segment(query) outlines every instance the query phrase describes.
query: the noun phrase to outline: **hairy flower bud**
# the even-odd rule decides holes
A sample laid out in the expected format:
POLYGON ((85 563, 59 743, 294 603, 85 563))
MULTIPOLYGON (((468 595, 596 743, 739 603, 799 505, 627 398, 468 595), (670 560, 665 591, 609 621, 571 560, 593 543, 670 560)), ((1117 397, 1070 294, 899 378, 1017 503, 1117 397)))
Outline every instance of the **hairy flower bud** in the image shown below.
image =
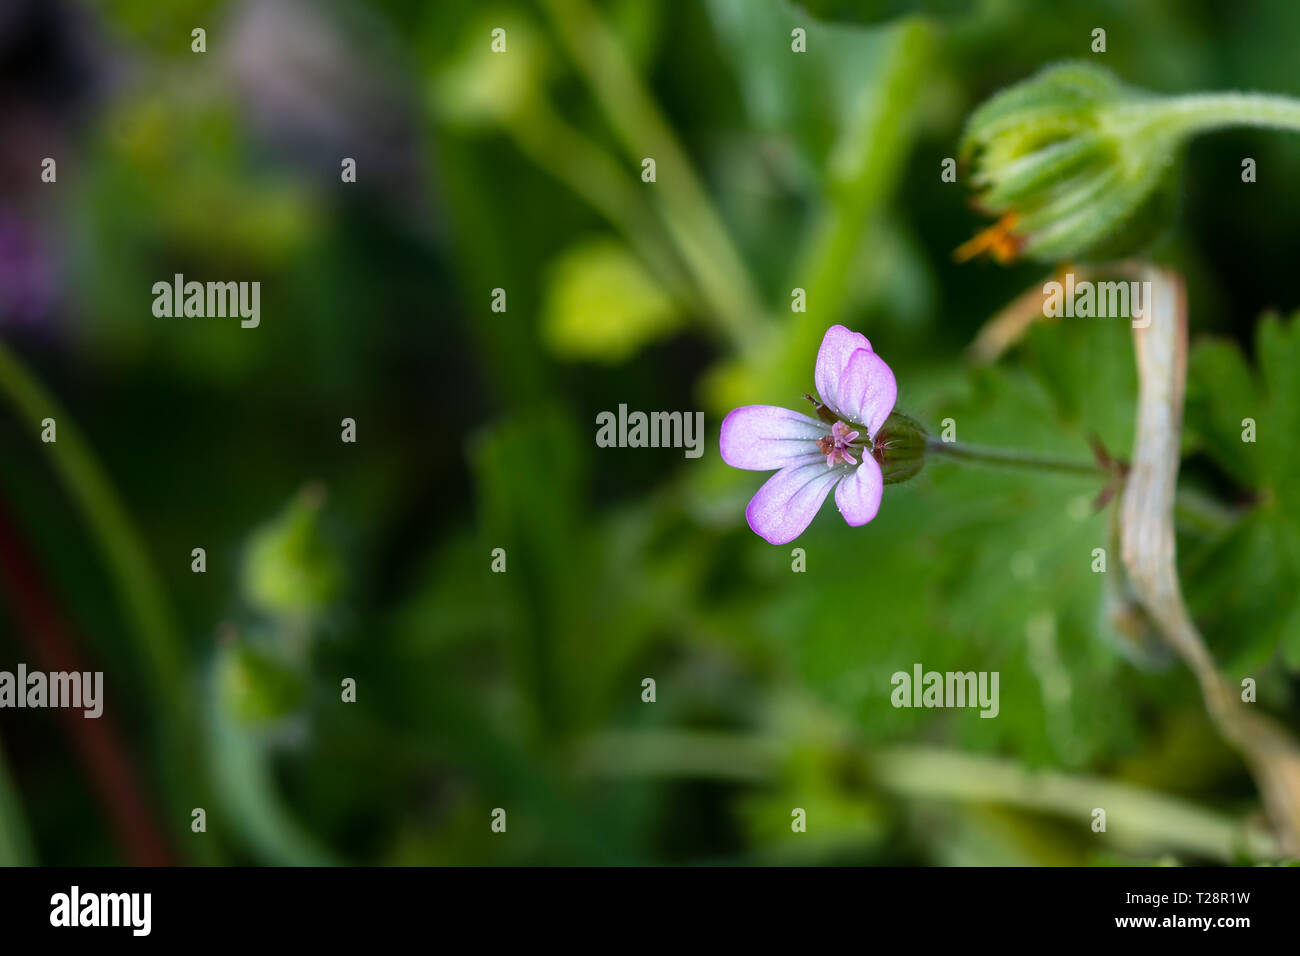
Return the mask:
POLYGON ((998 224, 958 249, 959 259, 988 251, 1001 262, 1023 255, 1042 260, 1119 257, 1135 253, 1153 241, 1170 222, 1176 194, 1175 166, 1182 143, 1200 132, 1228 126, 1250 126, 1300 131, 1300 101, 1286 96, 1240 92, 1159 95, 1124 85, 1107 71, 1084 63, 1057 64, 991 98, 970 116, 962 143, 962 157, 973 162, 973 182, 980 208, 1002 217, 998 224))
POLYGON ((962 157, 973 161, 973 181, 979 207, 1004 219, 999 225, 959 250, 959 258, 988 250, 1004 261, 1018 254, 1048 262, 1066 258, 1103 258, 1129 255, 1151 242, 1170 223, 1175 192, 1173 168, 1179 146, 1189 130, 1166 107, 1175 101, 1128 87, 1104 70, 1083 63, 1054 66, 994 96, 971 115, 963 138, 962 157))

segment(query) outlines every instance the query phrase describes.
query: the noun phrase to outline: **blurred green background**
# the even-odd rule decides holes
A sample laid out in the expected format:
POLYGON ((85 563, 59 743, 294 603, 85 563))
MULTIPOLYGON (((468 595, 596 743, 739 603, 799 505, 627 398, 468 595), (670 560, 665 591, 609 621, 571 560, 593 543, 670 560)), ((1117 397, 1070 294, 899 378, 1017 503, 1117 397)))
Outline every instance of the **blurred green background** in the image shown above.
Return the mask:
MULTIPOLYGON (((1067 864, 1249 862, 1261 811, 1254 780, 1210 724, 1193 677, 1125 624, 1121 575, 1091 573, 1093 547, 1110 547, 1110 509, 1096 510, 1097 481, 931 465, 913 482, 889 488, 876 521, 851 530, 828 507, 801 539, 807 572, 746 528, 743 507, 764 476, 728 469, 716 455, 720 417, 737 404, 801 405, 822 333, 837 321, 865 334, 898 375, 900 407, 934 430, 952 417, 960 439, 1088 460, 1090 434, 1122 457, 1132 447, 1135 382, 1127 323, 1081 320, 1039 325, 995 365, 974 368, 965 349, 988 318, 1045 277, 1041 265, 954 264, 951 250, 983 226, 964 183, 939 179, 972 107, 1048 62, 1093 57, 1131 83, 1165 93, 1236 88, 1300 95, 1297 3, 819 0, 801 10, 778 0, 540 0, 536 2, 12 0, 0 11, 0 669, 66 662, 106 673, 107 715, 99 723, 51 711, 0 711, 0 863, 642 864, 647 863, 1067 864), (1000 713, 892 708, 890 674, 917 664, 936 671, 999 671, 1000 713), (151 286, 178 273, 195 280, 261 281, 261 324, 153 316, 151 286), (595 447, 595 417, 619 407, 706 412, 706 452, 595 447), (58 420, 58 444, 39 440, 46 414, 58 420), (790 312, 792 288, 807 290, 808 312, 790 312), (45 156, 57 158, 57 183, 39 180, 45 156), (1108 832, 1092 832, 1092 808, 1107 808, 1108 832), (1089 52, 1094 27, 1107 30, 1107 52, 1089 52), (656 183, 641 181, 641 158, 656 158, 656 183), (807 53, 790 51, 793 28, 806 29, 807 53), (807 811, 807 833, 791 832, 792 809, 807 811), (357 182, 340 181, 343 158, 356 159, 357 182), (356 420, 357 442, 340 441, 342 419, 356 420)), ((1193 343, 1183 487, 1200 505, 1179 519, 1182 587, 1226 678, 1257 680, 1260 708, 1300 732, 1300 487, 1286 457, 1241 446, 1236 421, 1252 413, 1271 437, 1300 434, 1300 330, 1292 323, 1300 138, 1238 130, 1198 139, 1185 156, 1178 221, 1154 252, 1187 276, 1193 343), (1240 181, 1241 157, 1258 160, 1258 183, 1240 181)))

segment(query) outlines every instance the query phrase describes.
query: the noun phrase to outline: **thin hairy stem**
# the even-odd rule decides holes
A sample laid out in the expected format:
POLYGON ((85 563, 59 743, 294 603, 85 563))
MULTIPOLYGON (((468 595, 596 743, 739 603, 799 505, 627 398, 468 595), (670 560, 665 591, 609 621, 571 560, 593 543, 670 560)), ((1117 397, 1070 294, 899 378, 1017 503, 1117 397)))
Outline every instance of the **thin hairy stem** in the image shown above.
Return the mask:
POLYGON ((1152 115, 1151 129, 1182 135, 1193 134, 1226 127, 1245 126, 1300 131, 1300 100, 1274 94, 1224 92, 1189 94, 1162 99, 1155 104, 1133 107, 1134 111, 1149 111, 1152 115))
POLYGON ((1054 458, 1012 449, 991 448, 944 441, 930 437, 926 441, 927 451, 944 455, 952 459, 994 466, 1006 467, 1098 477, 1108 476, 1110 472, 1097 463, 1054 458))

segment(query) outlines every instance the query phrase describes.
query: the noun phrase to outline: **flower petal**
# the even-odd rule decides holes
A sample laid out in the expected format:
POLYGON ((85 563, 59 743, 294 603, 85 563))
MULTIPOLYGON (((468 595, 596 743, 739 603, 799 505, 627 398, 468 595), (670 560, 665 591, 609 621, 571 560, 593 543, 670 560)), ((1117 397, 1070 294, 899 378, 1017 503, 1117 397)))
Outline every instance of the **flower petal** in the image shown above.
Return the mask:
POLYGON ((815 368, 814 380, 820 399, 834 410, 839 412, 840 381, 851 356, 858 349, 872 350, 867 338, 840 325, 834 325, 827 330, 818 353, 815 368))
POLYGON ((861 464, 836 487, 835 500, 837 507, 848 524, 852 526, 861 526, 873 520, 879 510, 883 489, 883 477, 879 464, 869 455, 865 455, 861 464))
POLYGON ((873 352, 866 349, 857 349, 851 356, 839 382, 839 413, 868 427, 869 434, 873 439, 892 411, 897 397, 897 387, 894 374, 887 364, 873 352))
POLYGON ((792 541, 805 530, 821 506, 830 490, 847 473, 845 468, 828 468, 821 454, 813 454, 801 463, 790 465, 769 478, 753 497, 746 510, 746 518, 752 530, 771 544, 781 545, 792 541))
POLYGON ((721 426, 720 451, 722 459, 733 467, 754 470, 770 470, 779 469, 816 451, 815 442, 831 431, 825 424, 794 411, 774 406, 753 405, 735 409, 727 415, 721 426))

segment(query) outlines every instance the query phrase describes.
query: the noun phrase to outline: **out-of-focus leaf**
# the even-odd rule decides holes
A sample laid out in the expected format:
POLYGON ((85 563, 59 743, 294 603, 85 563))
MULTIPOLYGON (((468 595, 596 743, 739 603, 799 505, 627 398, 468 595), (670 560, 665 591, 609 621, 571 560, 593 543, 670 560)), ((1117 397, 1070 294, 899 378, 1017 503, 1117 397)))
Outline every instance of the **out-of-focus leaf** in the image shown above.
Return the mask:
POLYGON ((431 89, 432 104, 445 122, 468 127, 483 126, 507 122, 541 93, 551 69, 550 55, 544 36, 530 20, 512 9, 485 10, 464 33, 458 53, 435 77, 431 89), (504 51, 493 49, 496 43, 504 43, 504 51))
POLYGON ((1261 665, 1279 648, 1288 667, 1300 670, 1300 608, 1277 597, 1294 592, 1300 581, 1300 457, 1296 439, 1300 425, 1300 316, 1286 321, 1272 315, 1260 320, 1256 334, 1257 373, 1252 371, 1238 348, 1226 342, 1199 342, 1190 355, 1186 424, 1207 454, 1255 500, 1246 515, 1184 561, 1188 602, 1211 643, 1235 670, 1261 665), (1253 420, 1253 441, 1248 441, 1250 426, 1246 419, 1253 420))
POLYGON ((340 557, 320 528, 320 513, 324 500, 324 490, 317 486, 308 486, 273 521, 256 531, 250 539, 242 567, 242 582, 245 595, 257 608, 269 614, 309 616, 321 613, 338 595, 342 587, 343 569, 340 557))
POLYGON ((681 326, 683 317, 671 297, 622 243, 612 239, 599 239, 571 247, 551 266, 543 308, 543 329, 546 342, 561 357, 617 363, 625 360, 647 345, 670 334, 681 326))
POLYGON ((85 178, 73 184, 83 204, 83 235, 75 247, 75 263, 81 275, 73 297, 97 351, 131 367, 145 356, 163 361, 186 377, 223 383, 246 373, 268 346, 266 338, 293 334, 277 301, 282 285, 277 281, 330 225, 331 217, 303 177, 269 170, 257 157, 232 101, 215 97, 192 98, 185 107, 151 89, 117 103, 103 119, 103 133, 88 149, 85 178), (171 282, 177 273, 189 281, 251 281, 260 283, 259 327, 240 329, 240 317, 156 317, 146 296, 157 281, 171 282))
POLYGON ((548 408, 489 428, 475 437, 472 449, 483 543, 482 566, 484 599, 502 603, 510 614, 506 631, 515 686, 531 708, 531 727, 554 733, 564 724, 566 673, 558 668, 556 643, 573 621, 583 582, 589 581, 585 536, 579 515, 579 495, 585 469, 571 420, 548 408), (491 568, 497 548, 503 549, 506 571, 494 573, 491 568))
POLYGON ((1187 409, 1188 426, 1204 440, 1206 451, 1233 477, 1248 487, 1300 499, 1300 445, 1293 439, 1300 431, 1300 377, 1295 373, 1300 364, 1300 315, 1285 321, 1276 316, 1265 316, 1256 329, 1257 374, 1252 374, 1239 349, 1229 344, 1215 341, 1199 342, 1190 355, 1187 409), (1243 439, 1243 420, 1254 419, 1256 436, 1254 443, 1243 439))
POLYGON ((249 724, 263 724, 286 715, 301 703, 305 694, 305 684, 301 676, 285 663, 252 647, 240 645, 222 649, 218 657, 216 675, 221 703, 237 720, 249 724))
POLYGON ((824 23, 782 0, 710 0, 709 9, 716 27, 735 66, 746 106, 760 130, 792 137, 802 151, 809 177, 819 179, 828 172, 837 142, 848 148, 862 144, 853 143, 853 133, 867 117, 872 90, 879 82, 879 69, 891 39, 888 31, 824 23), (793 52, 794 29, 805 30, 806 53, 793 52))
POLYGON ((0 866, 15 866, 32 865, 35 861, 34 854, 19 798, 8 772, 3 754, 0 750, 0 866))
POLYGON ((973 9, 985 5, 975 0, 806 0, 805 5, 811 14, 825 20, 842 20, 861 23, 874 23, 906 15, 921 13, 930 16, 957 16, 971 13, 973 9))

